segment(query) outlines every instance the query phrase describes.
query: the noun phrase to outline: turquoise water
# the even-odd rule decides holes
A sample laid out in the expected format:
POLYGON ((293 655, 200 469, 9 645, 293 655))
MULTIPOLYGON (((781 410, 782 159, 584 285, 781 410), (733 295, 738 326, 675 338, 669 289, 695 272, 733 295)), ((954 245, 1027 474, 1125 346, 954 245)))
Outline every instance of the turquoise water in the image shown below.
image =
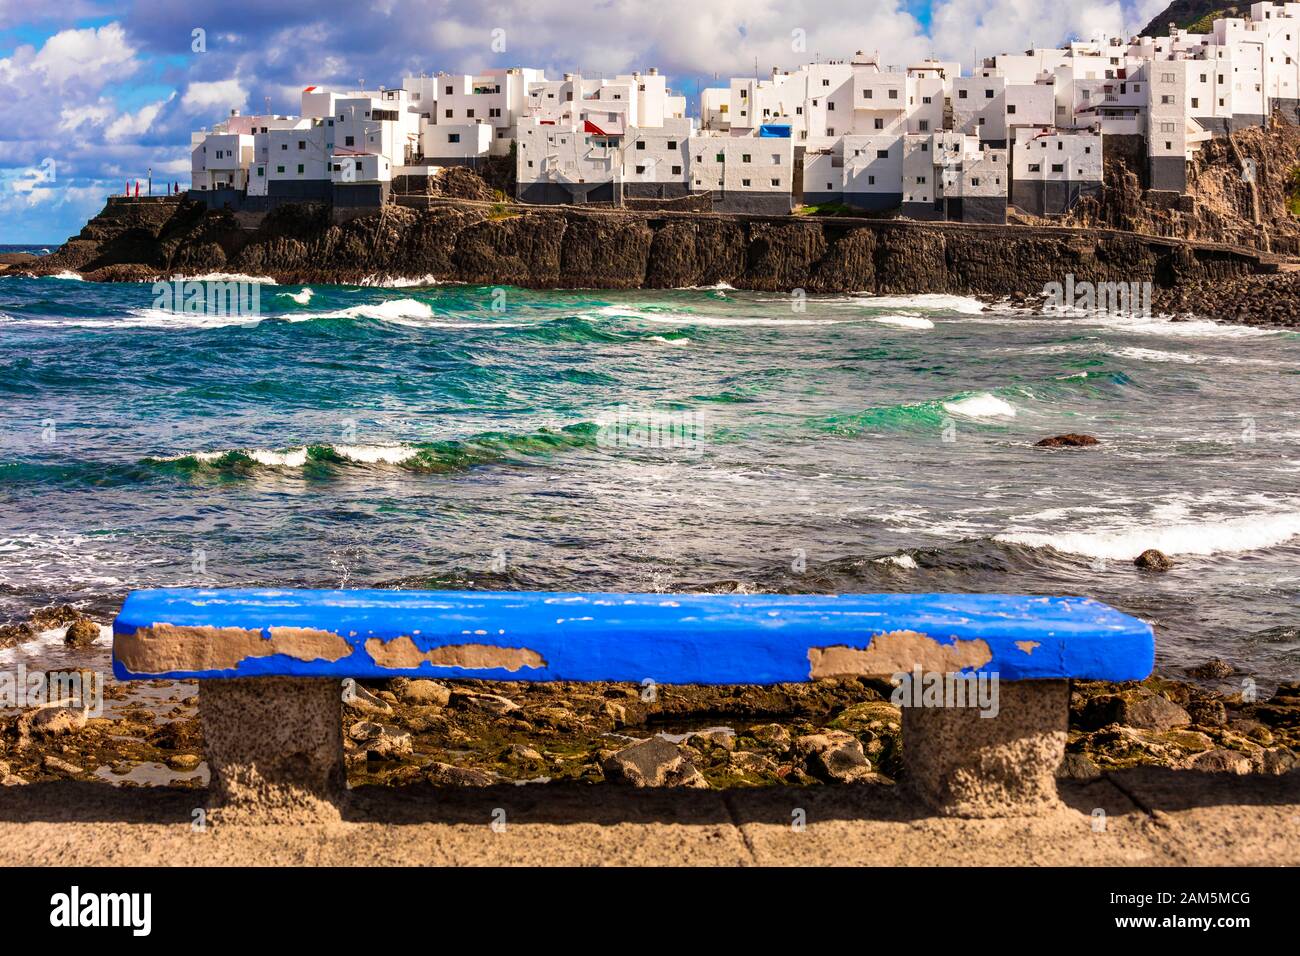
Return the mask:
POLYGON ((1300 335, 1152 318, 1013 315, 955 297, 811 297, 799 312, 789 296, 731 291, 541 292, 448 286, 393 288, 259 286, 259 317, 175 314, 156 308, 150 286, 0 278, 0 619, 51 601, 76 601, 110 615, 129 588, 195 584, 669 590, 1043 592, 1093 595, 1156 625, 1160 665, 1168 670, 1221 655, 1265 683, 1300 674, 1300 335), (1104 444, 1085 450, 1033 448, 1036 439, 1066 431, 1095 433, 1104 444), (1164 549, 1178 564, 1165 576, 1140 573, 1130 561, 1147 546, 1164 549))

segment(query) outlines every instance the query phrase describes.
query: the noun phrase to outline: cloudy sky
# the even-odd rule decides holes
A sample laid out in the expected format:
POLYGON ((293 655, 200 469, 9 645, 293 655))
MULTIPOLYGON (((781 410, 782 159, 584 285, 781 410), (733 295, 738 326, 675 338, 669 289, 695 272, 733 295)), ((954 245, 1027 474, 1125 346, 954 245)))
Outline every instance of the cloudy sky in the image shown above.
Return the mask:
POLYGON ((0 244, 62 242, 102 206, 104 197, 152 168, 155 182, 189 180, 189 130, 209 125, 236 107, 246 111, 296 112, 300 88, 310 83, 342 87, 397 85, 406 72, 469 71, 487 66, 523 65, 596 74, 656 66, 690 99, 716 76, 744 75, 819 58, 839 58, 864 49, 892 65, 933 54, 971 64, 974 57, 1102 35, 1131 35, 1165 7, 1165 0, 515 0, 119 0, 0 0, 0 244))

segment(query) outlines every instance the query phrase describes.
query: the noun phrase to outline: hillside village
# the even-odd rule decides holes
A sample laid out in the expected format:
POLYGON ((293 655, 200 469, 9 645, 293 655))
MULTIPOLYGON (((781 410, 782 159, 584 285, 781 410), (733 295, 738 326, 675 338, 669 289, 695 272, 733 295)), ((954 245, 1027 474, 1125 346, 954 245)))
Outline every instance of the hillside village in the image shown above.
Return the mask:
POLYGON ((571 74, 549 79, 541 69, 510 67, 479 73, 404 77, 400 88, 341 92, 311 85, 302 91, 300 116, 232 114, 192 137, 192 196, 215 208, 266 210, 284 202, 329 201, 337 209, 371 210, 390 200, 395 188, 433 179, 448 167, 514 162, 516 200, 539 204, 695 203, 719 212, 787 213, 797 206, 835 205, 922 220, 1006 222, 1009 207, 1036 216, 1060 216, 1102 188, 1105 146, 1114 139, 1140 143, 1148 188, 1173 194, 1187 190, 1187 164, 1207 140, 1281 115, 1300 121, 1300 3, 1258 3, 1245 16, 1218 18, 1206 34, 1171 27, 1170 36, 1092 41, 987 57, 965 76, 959 63, 928 60, 908 66, 888 66, 868 55, 774 71, 766 78, 738 77, 700 92, 697 117, 656 68, 606 79, 571 74))

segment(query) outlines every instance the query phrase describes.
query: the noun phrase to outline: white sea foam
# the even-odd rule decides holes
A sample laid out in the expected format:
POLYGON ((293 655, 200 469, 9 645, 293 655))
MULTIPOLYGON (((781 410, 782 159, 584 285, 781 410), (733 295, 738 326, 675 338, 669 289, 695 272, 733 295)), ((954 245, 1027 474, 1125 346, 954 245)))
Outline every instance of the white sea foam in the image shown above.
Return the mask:
POLYGON ((1054 533, 1014 532, 997 535, 994 540, 1036 547, 1050 547, 1060 551, 1092 558, 1115 560, 1131 560, 1146 549, 1154 548, 1170 555, 1192 555, 1205 556, 1223 553, 1241 553, 1278 546, 1300 535, 1300 511, 1280 511, 1233 517, 1165 524, 1158 523, 1134 524, 1091 531, 1054 533))
POLYGON ((904 554, 900 555, 892 555, 879 558, 873 559, 873 563, 882 564, 889 564, 905 570, 913 570, 918 567, 917 563, 911 555, 904 554))
POLYGON ((263 276, 255 276, 239 273, 230 273, 215 272, 192 276, 181 276, 188 281, 219 282, 239 282, 268 285, 277 285, 276 281, 272 278, 263 276))
POLYGON ((673 337, 655 335, 647 337, 649 341, 653 341, 675 346, 685 346, 691 344, 691 339, 685 336, 673 337))
POLYGON ((943 403, 943 407, 949 412, 975 418, 1014 417, 1017 413, 1016 407, 988 392, 976 394, 968 397, 943 403))
POLYGON ((68 271, 63 271, 58 273, 44 276, 41 278, 55 279, 71 281, 84 281, 83 277, 76 272, 68 271))
POLYGON ((383 275, 372 275, 364 277, 359 284, 364 287, 397 288, 424 287, 433 286, 442 284, 440 280, 436 279, 431 273, 422 277, 395 277, 383 275))
POLYGON ((605 306, 595 310, 594 315, 603 318, 628 319, 664 324, 727 327, 768 326, 814 326, 838 324, 845 320, 786 318, 732 317, 702 315, 693 313, 666 311, 655 311, 617 306, 605 306))
POLYGON ((855 301, 872 308, 891 309, 916 309, 951 312, 970 315, 979 315, 985 312, 985 305, 977 299, 969 297, 945 294, 928 293, 909 296, 865 296, 855 297, 855 301))
POLYGON ((919 316, 905 315, 895 315, 873 316, 871 320, 877 323, 897 327, 918 330, 934 329, 933 321, 919 316))
MULTIPOLYGON (((192 452, 166 456, 154 456, 153 461, 174 461, 190 458, 202 462, 216 461, 233 452, 244 455, 256 462, 267 466, 295 468, 304 466, 308 459, 307 446, 301 446, 282 450, 262 449, 233 449, 222 451, 192 452)), ((419 454, 419 449, 408 445, 333 445, 334 452, 352 462, 367 464, 399 464, 409 460, 419 454)))
POLYGON ((290 298, 299 305, 305 305, 309 303, 314 294, 313 290, 308 287, 304 287, 301 291, 296 293, 290 292, 279 293, 278 296, 290 298))

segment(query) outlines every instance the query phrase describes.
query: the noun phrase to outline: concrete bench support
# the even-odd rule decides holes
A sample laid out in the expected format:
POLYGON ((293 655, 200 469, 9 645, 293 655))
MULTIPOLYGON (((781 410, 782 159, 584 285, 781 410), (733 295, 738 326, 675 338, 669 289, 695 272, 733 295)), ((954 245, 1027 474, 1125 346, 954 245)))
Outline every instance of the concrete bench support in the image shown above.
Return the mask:
POLYGON ((346 788, 343 759, 341 683, 338 679, 267 677, 203 681, 200 688, 199 709, 211 779, 209 794, 214 818, 222 821, 299 822, 339 819, 338 805, 346 788))
POLYGON ((1031 816, 1047 812, 1059 805, 1055 776, 1064 756, 1068 722, 1068 680, 1037 680, 999 684, 1000 709, 996 717, 983 717, 976 708, 912 707, 903 708, 903 753, 907 785, 938 814, 963 817, 1031 816))

